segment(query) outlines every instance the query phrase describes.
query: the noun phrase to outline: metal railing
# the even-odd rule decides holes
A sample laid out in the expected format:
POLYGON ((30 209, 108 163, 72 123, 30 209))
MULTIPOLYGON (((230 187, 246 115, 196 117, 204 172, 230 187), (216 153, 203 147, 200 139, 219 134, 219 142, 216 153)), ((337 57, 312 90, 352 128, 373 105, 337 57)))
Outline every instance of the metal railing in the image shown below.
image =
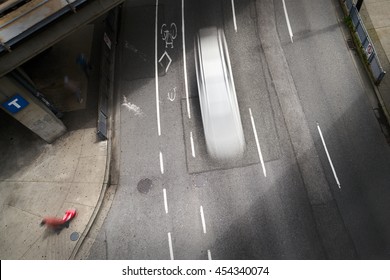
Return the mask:
POLYGON ((376 85, 379 85, 381 81, 386 73, 383 69, 380 62, 376 51, 373 43, 366 29, 363 21, 353 1, 351 0, 343 0, 345 6, 348 14, 351 20, 356 36, 360 42, 363 52, 366 56, 369 68, 370 69, 376 85))

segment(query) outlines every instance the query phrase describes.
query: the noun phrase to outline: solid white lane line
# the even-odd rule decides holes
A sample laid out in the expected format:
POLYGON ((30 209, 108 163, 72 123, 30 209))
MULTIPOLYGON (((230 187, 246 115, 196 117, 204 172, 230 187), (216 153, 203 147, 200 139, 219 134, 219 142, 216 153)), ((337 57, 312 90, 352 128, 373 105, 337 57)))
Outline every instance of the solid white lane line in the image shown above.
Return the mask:
POLYGON ((156 0, 155 17, 155 77, 156 97, 156 101, 157 117, 158 135, 161 136, 160 116, 159 99, 158 77, 158 0, 156 0))
POLYGON ((163 191, 164 201, 165 211, 167 215, 168 213, 168 206, 167 197, 166 190, 164 187, 163 191))
POLYGON ((182 0, 182 35, 183 53, 183 60, 184 78, 185 90, 186 96, 187 108, 188 114, 188 118, 192 119, 191 118, 191 115, 189 101, 188 85, 187 76, 186 57, 185 35, 185 29, 184 10, 184 0, 182 0))
POLYGON ((287 11, 286 5, 285 4, 285 0, 282 0, 283 4, 284 11, 286 20, 289 33, 292 44, 293 42, 293 34, 292 29, 290 23, 289 17, 287 11))
POLYGON ((190 134, 191 148, 192 152, 192 156, 195 158, 196 157, 195 154, 194 144, 192 132, 191 130, 190 134))
POLYGON ((255 137, 258 153, 261 163, 263 171, 264 176, 266 177, 266 171, 264 162, 260 146, 259 142, 255 125, 254 119, 252 113, 251 108, 249 108, 250 115, 252 124, 253 132, 255 137))
POLYGON ((211 251, 209 250, 207 250, 208 254, 208 259, 211 260, 212 260, 211 253, 211 251))
POLYGON ((174 260, 173 250, 172 243, 171 234, 172 233, 168 232, 168 236, 169 246, 170 256, 171 260, 174 260))
POLYGON ((164 168, 163 159, 163 155, 161 151, 160 152, 159 156, 160 158, 160 166, 161 174, 164 174, 164 168))
POLYGON ((206 227, 204 215, 203 208, 204 207, 200 206, 200 212, 202 224, 204 234, 206 234, 206 227))
POLYGON ((234 29, 236 33, 237 31, 237 25, 236 21, 235 8, 234 0, 231 0, 232 9, 233 17, 234 29))
POLYGON ((337 175, 334 167, 330 156, 324 139, 323 136, 322 132, 318 123, 317 124, 317 128, 321 139, 327 156, 329 162, 334 176, 337 184, 339 188, 340 190, 341 188, 341 186, 337 175))

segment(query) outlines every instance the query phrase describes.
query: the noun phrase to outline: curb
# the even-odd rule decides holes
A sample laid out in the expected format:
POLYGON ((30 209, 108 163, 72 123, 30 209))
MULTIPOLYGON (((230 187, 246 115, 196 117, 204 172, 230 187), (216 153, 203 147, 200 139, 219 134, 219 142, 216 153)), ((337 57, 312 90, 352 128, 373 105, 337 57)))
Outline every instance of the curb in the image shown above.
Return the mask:
MULTIPOLYGON (((116 46, 117 42, 116 39, 113 45, 112 50, 110 55, 114 58, 109 66, 112 71, 110 71, 110 85, 108 89, 108 111, 107 140, 107 157, 106 162, 105 173, 101 190, 99 196, 98 201, 95 207, 90 219, 87 224, 77 243, 68 259, 75 259, 77 255, 92 227, 101 209, 105 195, 107 191, 111 184, 111 170, 112 148, 113 143, 112 142, 113 118, 114 107, 113 103, 114 83, 115 66, 116 46)), ((100 76, 102 75, 102 71, 100 68, 100 76)), ((115 19, 118 21, 118 18, 115 19)))
MULTIPOLYGON (((357 47, 355 51, 359 52, 359 57, 362 64, 363 65, 366 72, 368 74, 371 85, 374 90, 376 96, 379 103, 378 105, 380 106, 384 114, 387 121, 388 125, 390 125, 390 111, 389 113, 390 108, 387 108, 385 104, 380 91, 378 87, 375 83, 373 79, 372 74, 366 63, 362 60, 359 47, 357 47)), ((346 1, 340 0, 339 1, 341 6, 344 14, 344 16, 348 16, 347 12, 345 8, 344 3, 346 1)), ((377 47, 382 49, 383 51, 383 47, 379 39, 375 44, 377 47)), ((367 12, 367 16, 369 20, 370 24, 371 22, 371 18, 364 4, 363 3, 364 8, 367 12)), ((349 32, 352 37, 354 31, 347 27, 347 29, 349 32)), ((373 32, 378 38, 375 28, 373 28, 371 32, 373 32)), ((386 59, 389 60, 389 58, 386 59)))

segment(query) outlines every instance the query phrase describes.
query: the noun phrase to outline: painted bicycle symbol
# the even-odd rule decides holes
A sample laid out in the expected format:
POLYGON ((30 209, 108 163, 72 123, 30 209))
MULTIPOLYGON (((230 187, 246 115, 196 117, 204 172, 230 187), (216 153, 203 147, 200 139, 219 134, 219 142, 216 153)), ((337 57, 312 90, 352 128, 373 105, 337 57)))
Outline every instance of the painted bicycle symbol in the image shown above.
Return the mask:
POLYGON ((177 27, 175 23, 171 23, 169 27, 164 23, 161 27, 160 32, 161 36, 163 41, 165 41, 165 48, 168 48, 168 46, 172 46, 170 47, 173 48, 173 42, 174 40, 177 36, 177 27))

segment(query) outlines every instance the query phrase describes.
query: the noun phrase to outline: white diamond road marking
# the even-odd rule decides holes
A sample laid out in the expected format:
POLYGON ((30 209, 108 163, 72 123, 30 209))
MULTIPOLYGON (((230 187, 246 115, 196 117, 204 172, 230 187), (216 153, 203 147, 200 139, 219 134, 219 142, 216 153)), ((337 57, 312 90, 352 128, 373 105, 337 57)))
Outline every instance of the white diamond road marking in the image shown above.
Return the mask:
POLYGON ((165 70, 165 72, 166 74, 168 70, 172 61, 172 60, 166 51, 165 50, 163 54, 158 61, 163 67, 162 63, 161 63, 165 56, 169 61, 169 62, 165 70))

